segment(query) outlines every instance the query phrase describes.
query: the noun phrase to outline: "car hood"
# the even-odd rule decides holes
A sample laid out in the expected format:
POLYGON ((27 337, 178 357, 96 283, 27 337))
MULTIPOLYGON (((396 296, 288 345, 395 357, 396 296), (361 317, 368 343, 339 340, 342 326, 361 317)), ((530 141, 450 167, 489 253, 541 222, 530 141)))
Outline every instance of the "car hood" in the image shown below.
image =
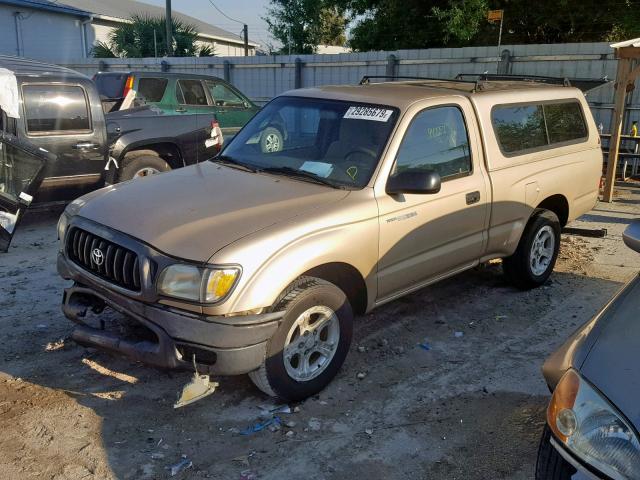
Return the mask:
POLYGON ((306 214, 327 204, 344 198, 349 192, 284 177, 246 172, 210 162, 202 163, 155 176, 123 183, 91 193, 77 202, 77 214, 141 240, 168 255, 204 263, 217 251, 236 240, 282 221, 306 214))
POLYGON ((638 369, 638 358, 640 350, 640 322, 638 318, 640 310, 640 276, 636 278, 609 307, 598 321, 601 325, 600 332, 579 370, 582 375, 599 389, 634 425, 636 429, 640 429, 640 373, 638 369))

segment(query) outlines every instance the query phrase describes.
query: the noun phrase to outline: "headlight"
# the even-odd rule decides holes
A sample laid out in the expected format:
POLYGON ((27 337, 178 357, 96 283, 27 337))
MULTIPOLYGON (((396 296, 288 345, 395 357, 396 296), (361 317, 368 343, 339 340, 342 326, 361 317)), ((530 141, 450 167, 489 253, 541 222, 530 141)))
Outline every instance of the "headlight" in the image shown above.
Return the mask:
POLYGON ((57 226, 57 230, 58 240, 62 241, 63 239, 68 225, 69 219, 68 215, 64 212, 63 212, 59 219, 57 226))
POLYGON ((558 383, 547 411, 547 421, 555 436, 575 455, 608 476, 616 480, 637 478, 640 474, 640 443, 634 430, 616 408, 574 370, 569 370, 558 383))
POLYGON ((168 296, 203 303, 214 303, 225 297, 233 287, 239 276, 240 272, 238 268, 200 268, 195 266, 176 264, 165 268, 159 276, 157 287, 158 293, 168 296))

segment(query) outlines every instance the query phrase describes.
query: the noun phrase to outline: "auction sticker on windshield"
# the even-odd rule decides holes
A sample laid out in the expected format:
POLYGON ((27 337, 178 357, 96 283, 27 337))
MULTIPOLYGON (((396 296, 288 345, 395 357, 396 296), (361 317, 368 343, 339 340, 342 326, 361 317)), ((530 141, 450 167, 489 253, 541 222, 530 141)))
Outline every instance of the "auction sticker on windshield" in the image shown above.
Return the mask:
POLYGON ((355 119, 370 120, 384 122, 388 121, 393 112, 392 110, 380 108, 359 106, 351 106, 345 113, 343 118, 348 119, 355 119))

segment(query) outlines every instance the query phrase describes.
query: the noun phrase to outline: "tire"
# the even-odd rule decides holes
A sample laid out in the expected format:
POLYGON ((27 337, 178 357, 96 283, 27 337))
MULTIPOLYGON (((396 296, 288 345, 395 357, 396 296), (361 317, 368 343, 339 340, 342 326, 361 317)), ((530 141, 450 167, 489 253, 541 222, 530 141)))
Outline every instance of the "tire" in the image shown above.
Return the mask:
POLYGON ((282 323, 267 344, 266 358, 258 369, 248 374, 258 388, 268 395, 281 398, 286 401, 300 401, 321 391, 335 377, 345 360, 351 343, 353 324, 353 313, 352 308, 344 292, 334 285, 318 278, 304 276, 299 278, 286 289, 275 304, 274 311, 285 311, 282 323), (326 320, 325 327, 319 328, 317 336, 311 331, 308 336, 298 335, 301 331, 298 323, 305 312, 313 311, 310 317, 312 320, 311 329, 315 323, 326 320), (307 352, 311 352, 307 358, 318 368, 310 373, 307 378, 296 378, 296 364, 299 369, 307 352), (317 347, 312 345, 306 350, 309 345, 301 346, 301 342, 315 342, 323 346, 337 344, 333 349, 333 355, 323 357, 313 349, 317 347), (293 331, 292 341, 288 340, 293 331), (333 313, 327 321, 329 312, 333 313))
POLYGON ((262 153, 270 153, 282 151, 284 144, 284 140, 281 132, 277 128, 273 127, 267 127, 262 133, 260 139, 260 148, 262 153))
POLYGON ((518 288, 526 290, 543 285, 552 273, 558 254, 560 243, 561 228, 559 220, 555 213, 547 210, 537 210, 530 219, 525 228, 515 253, 503 260, 503 271, 510 282, 518 288), (540 252, 546 252, 536 254, 533 250, 538 247, 540 252), (544 242, 533 245, 535 241, 544 242), (534 257, 538 258, 538 262, 533 261, 534 257))
POLYGON ((560 455, 550 442, 551 434, 550 428, 545 424, 538 451, 535 474, 535 480, 570 480, 577 470, 560 455))
POLYGON ((121 182, 137 178, 141 178, 152 174, 164 172, 171 170, 171 168, 167 162, 158 156, 146 154, 142 155, 125 157, 124 162, 119 171, 118 177, 118 181, 121 182))

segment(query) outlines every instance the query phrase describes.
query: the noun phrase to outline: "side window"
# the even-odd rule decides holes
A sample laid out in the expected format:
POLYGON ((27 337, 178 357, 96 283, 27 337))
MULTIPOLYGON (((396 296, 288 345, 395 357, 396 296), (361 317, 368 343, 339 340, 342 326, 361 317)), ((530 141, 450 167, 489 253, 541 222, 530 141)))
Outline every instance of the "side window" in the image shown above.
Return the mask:
POLYGON ((177 88, 176 92, 178 103, 188 105, 204 106, 208 105, 206 95, 204 89, 200 80, 179 80, 177 83, 177 88))
POLYGON ((587 130, 581 107, 578 102, 568 102, 562 103, 544 104, 544 111, 550 143, 558 143, 581 139, 587 137, 587 130))
POLYGON ((492 120, 497 138, 502 150, 506 153, 511 153, 546 146, 548 142, 543 111, 542 105, 521 105, 517 106, 499 106, 494 108, 492 114, 492 120))
POLYGON ((244 107, 244 99, 239 96, 227 86, 221 83, 206 81, 206 84, 215 105, 221 106, 244 107))
POLYGON ((435 171, 443 178, 469 174, 472 168, 468 136, 463 116, 459 108, 452 106, 447 106, 427 109, 417 114, 412 121, 404 137, 399 149, 393 174, 408 170, 419 171, 435 171))
POLYGON ((168 81, 167 79, 159 78, 140 78, 138 81, 137 95, 148 102, 160 102, 163 98, 168 81))
POLYGON ((38 85, 23 85, 23 94, 27 129, 28 133, 36 135, 55 134, 67 134, 92 131, 88 105, 84 91, 80 86, 62 85, 38 85))

